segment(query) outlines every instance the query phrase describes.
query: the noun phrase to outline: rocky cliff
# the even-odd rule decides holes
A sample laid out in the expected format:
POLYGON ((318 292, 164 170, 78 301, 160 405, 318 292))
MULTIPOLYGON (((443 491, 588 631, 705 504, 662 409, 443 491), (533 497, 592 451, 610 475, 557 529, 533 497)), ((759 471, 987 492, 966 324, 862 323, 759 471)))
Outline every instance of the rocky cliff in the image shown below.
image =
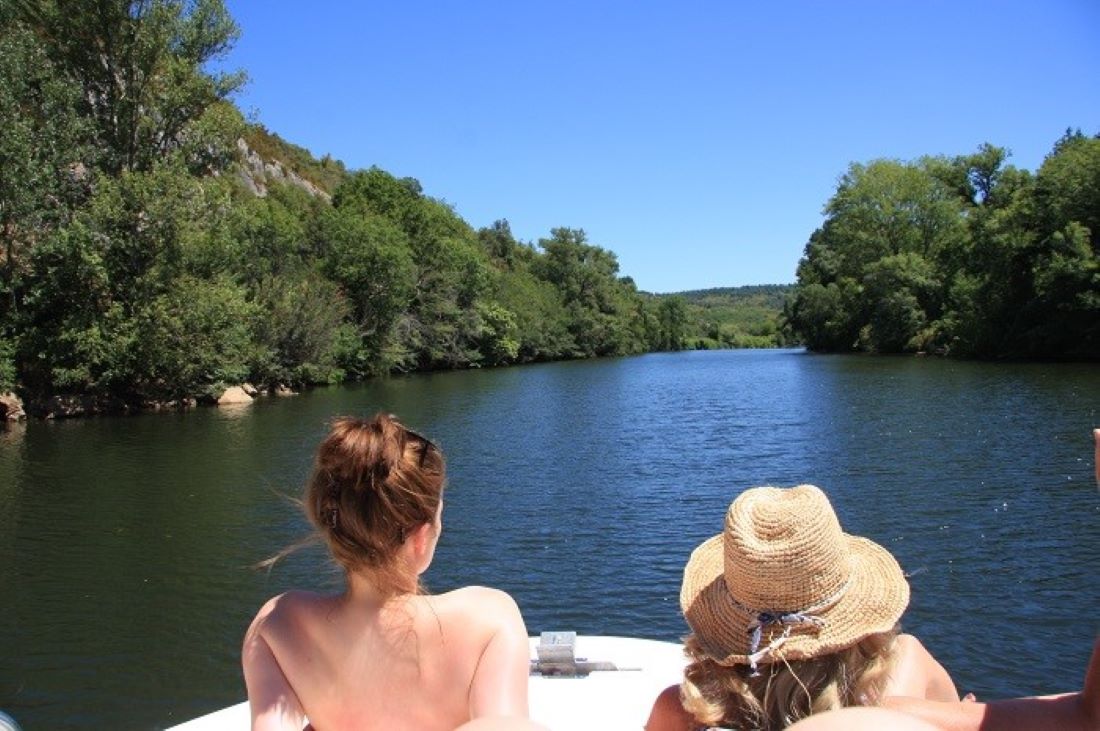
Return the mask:
POLYGON ((303 189, 312 195, 320 197, 327 201, 331 201, 331 195, 327 192, 287 167, 283 162, 275 159, 266 160, 243 139, 238 139, 237 144, 241 157, 238 173, 245 185, 259 197, 267 196, 268 188, 272 183, 287 183, 303 189))

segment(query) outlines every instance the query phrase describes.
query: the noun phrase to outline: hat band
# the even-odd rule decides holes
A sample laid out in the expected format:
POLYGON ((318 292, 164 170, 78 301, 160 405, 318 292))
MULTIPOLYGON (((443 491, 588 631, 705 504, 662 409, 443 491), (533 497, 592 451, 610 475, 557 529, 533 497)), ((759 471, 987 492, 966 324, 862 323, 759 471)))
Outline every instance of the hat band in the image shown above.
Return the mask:
POLYGON ((750 677, 759 675, 757 667, 759 661, 780 647, 789 638, 793 625, 810 624, 820 627, 826 626, 825 620, 815 614, 829 608, 837 603, 851 586, 852 578, 851 573, 847 580, 836 592, 825 599, 809 607, 794 611, 756 610, 746 607, 730 595, 730 600, 740 609, 756 617, 746 628, 751 637, 749 652, 747 656, 751 672, 750 677), (782 635, 772 640, 763 650, 759 649, 765 627, 776 625, 784 627, 782 635))

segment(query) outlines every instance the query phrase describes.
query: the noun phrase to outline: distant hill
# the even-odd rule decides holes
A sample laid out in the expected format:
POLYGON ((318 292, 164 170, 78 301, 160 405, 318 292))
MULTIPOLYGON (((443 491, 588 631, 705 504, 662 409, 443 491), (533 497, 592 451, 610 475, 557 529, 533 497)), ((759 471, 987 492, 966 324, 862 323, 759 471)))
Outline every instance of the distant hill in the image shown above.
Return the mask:
POLYGON ((765 284, 763 285, 749 285, 737 287, 725 287, 686 291, 672 294, 667 296, 679 296, 690 302, 702 303, 739 302, 749 301, 776 308, 781 309, 786 296, 794 290, 795 284, 765 284))
POLYGON ((684 302, 687 315, 685 334, 687 347, 696 349, 766 347, 783 347, 795 344, 781 330, 781 316, 786 298, 796 289, 794 284, 769 284, 705 289, 658 295, 658 298, 678 298, 684 302))

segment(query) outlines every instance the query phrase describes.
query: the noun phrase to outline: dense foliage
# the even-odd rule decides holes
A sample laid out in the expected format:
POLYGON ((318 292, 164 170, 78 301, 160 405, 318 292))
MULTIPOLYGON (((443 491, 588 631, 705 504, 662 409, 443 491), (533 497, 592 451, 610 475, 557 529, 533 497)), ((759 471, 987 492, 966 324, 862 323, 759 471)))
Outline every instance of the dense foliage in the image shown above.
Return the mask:
POLYGON ((897 353, 924 351, 983 357, 1100 359, 1100 140, 1067 130, 1035 174, 1006 164, 1007 151, 987 144, 973 154, 951 158, 931 157, 908 163, 885 160, 852 165, 827 204, 825 224, 811 235, 797 273, 797 289, 784 311, 789 328, 812 350, 897 353))
POLYGON ((477 232, 447 205, 424 194, 416 179, 399 179, 377 168, 352 172, 326 155, 320 161, 261 127, 247 124, 229 99, 243 75, 209 71, 238 35, 220 0, 1 0, 0 5, 0 265, 0 390, 16 386, 40 409, 53 397, 77 397, 92 408, 125 408, 213 396, 227 385, 247 381, 266 387, 334 382, 396 371, 487 366, 553 359, 627 354, 683 346, 682 314, 675 304, 644 295, 620 271, 614 254, 589 242, 581 229, 557 228, 535 244, 516 241, 504 220, 477 232), (295 185, 288 174, 268 178, 259 197, 245 155, 257 156, 310 185, 295 185))

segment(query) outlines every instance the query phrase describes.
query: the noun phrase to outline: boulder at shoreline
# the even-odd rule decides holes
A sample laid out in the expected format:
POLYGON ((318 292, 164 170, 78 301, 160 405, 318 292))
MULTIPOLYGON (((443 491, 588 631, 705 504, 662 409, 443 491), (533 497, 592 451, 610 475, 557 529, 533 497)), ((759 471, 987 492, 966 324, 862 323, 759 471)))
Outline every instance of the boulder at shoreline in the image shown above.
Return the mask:
POLYGON ((15 421, 22 421, 26 419, 26 415, 22 401, 12 392, 0 393, 0 421, 14 422, 15 421))
POLYGON ((217 400, 219 406, 251 403, 254 399, 242 386, 234 386, 225 390, 217 400))

